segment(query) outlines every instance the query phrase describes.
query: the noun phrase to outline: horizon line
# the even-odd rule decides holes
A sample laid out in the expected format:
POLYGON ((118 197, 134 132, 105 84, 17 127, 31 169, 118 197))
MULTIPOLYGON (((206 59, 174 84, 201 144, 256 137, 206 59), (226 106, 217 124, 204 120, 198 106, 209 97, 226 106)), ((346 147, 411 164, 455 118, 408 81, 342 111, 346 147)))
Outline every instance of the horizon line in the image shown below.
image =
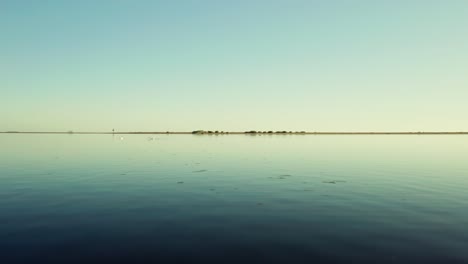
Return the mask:
POLYGON ((468 131, 398 131, 394 132, 384 131, 358 131, 354 132, 348 131, 275 131, 254 131, 254 130, 242 132, 236 131, 211 131, 198 130, 194 131, 119 131, 109 131, 99 132, 83 131, 79 132, 71 131, 6 131, 0 132, 0 134, 112 134, 182 134, 205 135, 237 135, 241 134, 252 135, 261 134, 270 135, 468 135, 468 131))

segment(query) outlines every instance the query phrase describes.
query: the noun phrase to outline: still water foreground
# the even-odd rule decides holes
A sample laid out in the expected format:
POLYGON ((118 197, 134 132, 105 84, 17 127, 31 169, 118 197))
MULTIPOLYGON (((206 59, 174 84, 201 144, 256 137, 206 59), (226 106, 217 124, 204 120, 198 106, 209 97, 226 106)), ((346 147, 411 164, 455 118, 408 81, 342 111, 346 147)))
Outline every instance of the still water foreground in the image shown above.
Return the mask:
POLYGON ((151 137, 143 135, 5 135, 0 135, 0 254, 2 263, 468 263, 468 136, 463 136, 255 136, 240 135, 228 136, 162 135, 151 137))

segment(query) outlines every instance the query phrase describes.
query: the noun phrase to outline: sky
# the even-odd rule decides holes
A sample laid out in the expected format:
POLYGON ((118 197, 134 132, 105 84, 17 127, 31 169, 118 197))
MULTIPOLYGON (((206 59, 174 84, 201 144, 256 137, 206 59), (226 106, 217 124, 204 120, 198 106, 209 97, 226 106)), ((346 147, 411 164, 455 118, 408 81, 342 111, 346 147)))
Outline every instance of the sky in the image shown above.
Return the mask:
POLYGON ((0 0, 0 131, 111 131, 190 131, 199 129, 233 131, 259 130, 357 131, 468 131, 468 1, 462 0, 352 0, 241 0, 237 1, 219 0, 43 0, 0 0))

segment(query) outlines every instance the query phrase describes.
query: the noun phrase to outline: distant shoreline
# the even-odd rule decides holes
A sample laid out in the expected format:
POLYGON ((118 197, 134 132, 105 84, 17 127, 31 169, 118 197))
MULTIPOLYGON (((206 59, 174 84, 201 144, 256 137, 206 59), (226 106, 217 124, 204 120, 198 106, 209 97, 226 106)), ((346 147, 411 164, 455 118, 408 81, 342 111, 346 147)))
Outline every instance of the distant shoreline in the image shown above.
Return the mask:
POLYGON ((82 134, 94 134, 113 135, 134 134, 163 135, 161 134, 170 135, 237 135, 303 135, 468 135, 468 132, 284 132, 250 132, 252 131, 244 132, 206 132, 202 133, 186 132, 122 132, 60 132, 34 131, 30 132, 18 131, 7 131, 3 132, 0 132, 0 134, 82 134))

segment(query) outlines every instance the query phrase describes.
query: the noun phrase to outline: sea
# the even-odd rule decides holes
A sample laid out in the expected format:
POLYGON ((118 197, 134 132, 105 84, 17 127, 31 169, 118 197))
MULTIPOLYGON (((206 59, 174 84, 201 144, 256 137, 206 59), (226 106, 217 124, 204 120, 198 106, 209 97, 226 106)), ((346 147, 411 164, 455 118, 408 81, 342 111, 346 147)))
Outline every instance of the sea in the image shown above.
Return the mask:
POLYGON ((333 263, 468 263, 468 136, 464 135, 217 135, 150 135, 0 134, 0 263, 333 263))

